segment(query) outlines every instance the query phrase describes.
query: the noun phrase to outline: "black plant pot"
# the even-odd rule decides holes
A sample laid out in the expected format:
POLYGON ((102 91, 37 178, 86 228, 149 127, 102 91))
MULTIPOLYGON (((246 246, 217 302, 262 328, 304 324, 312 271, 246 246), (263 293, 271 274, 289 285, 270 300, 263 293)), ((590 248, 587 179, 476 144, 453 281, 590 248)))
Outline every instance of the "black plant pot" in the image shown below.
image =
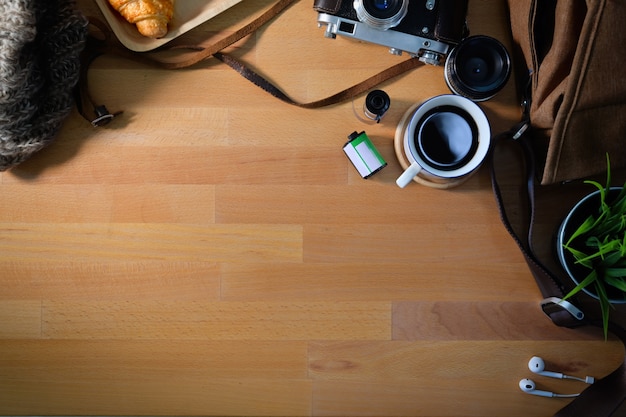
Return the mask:
MULTIPOLYGON (((585 219, 591 215, 596 215, 599 213, 600 197, 600 191, 595 191, 582 198, 570 211, 565 218, 559 228, 557 235, 556 249, 558 258, 562 266, 572 281, 577 285, 588 276, 591 270, 581 265, 576 264, 574 256, 566 249, 563 246, 569 239, 573 233, 585 219)), ((610 286, 606 286, 607 294, 611 303, 626 303, 626 294, 619 290, 610 286)), ((617 197, 622 187, 611 187, 606 199, 608 203, 617 197)), ((595 299, 599 299, 593 284, 581 290, 595 299)))

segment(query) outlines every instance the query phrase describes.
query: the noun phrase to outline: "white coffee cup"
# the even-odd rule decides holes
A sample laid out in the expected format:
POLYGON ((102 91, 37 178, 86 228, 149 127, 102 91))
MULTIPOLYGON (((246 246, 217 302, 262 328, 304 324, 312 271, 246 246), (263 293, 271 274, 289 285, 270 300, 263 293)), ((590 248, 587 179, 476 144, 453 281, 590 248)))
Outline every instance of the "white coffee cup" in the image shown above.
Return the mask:
POLYGON ((403 132, 403 149, 409 165, 395 183, 402 189, 418 175, 428 181, 440 182, 445 181, 457 181, 472 174, 483 162, 490 148, 490 127, 486 116, 477 104, 464 97, 456 95, 441 95, 432 98, 408 111, 399 127, 403 132))

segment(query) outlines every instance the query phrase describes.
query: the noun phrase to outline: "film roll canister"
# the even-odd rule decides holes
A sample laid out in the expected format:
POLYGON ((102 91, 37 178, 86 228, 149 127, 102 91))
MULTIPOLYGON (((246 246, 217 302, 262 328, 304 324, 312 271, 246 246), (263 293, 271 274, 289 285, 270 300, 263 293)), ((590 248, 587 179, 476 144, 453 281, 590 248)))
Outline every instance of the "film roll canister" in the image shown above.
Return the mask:
POLYGON ((391 103, 390 98, 388 94, 381 90, 374 90, 369 93, 366 97, 364 105, 364 113, 366 117, 370 119, 379 123, 382 118, 385 114, 389 108, 391 103))
POLYGON ((343 149, 345 153, 362 177, 363 178, 368 178, 386 166, 387 164, 380 154, 364 131, 359 133, 355 131, 348 136, 348 142, 344 145, 343 149))

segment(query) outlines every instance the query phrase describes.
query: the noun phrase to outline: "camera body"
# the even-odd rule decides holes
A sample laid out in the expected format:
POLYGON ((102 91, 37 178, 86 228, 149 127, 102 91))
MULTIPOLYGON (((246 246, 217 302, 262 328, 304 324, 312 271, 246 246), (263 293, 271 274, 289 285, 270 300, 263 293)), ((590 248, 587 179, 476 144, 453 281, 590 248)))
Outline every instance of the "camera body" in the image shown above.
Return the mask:
POLYGON ((318 26, 326 26, 325 37, 334 38, 339 35, 388 47, 391 53, 400 55, 404 52, 428 64, 441 65, 444 56, 467 35, 466 19, 468 0, 314 0, 314 10, 318 12, 318 26))

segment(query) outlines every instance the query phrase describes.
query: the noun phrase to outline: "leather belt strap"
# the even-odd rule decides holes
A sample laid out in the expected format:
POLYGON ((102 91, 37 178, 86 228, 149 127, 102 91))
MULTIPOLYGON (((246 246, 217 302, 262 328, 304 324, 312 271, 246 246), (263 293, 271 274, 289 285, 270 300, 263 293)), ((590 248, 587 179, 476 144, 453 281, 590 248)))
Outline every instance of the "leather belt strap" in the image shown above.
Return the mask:
MULTIPOLYGON (((258 17, 231 34, 206 47, 191 46, 190 49, 198 51, 183 59, 177 59, 170 61, 164 58, 159 57, 157 53, 147 53, 148 56, 154 55, 152 59, 162 67, 168 69, 175 69, 186 68, 198 63, 212 56, 216 53, 230 46, 236 42, 253 33, 278 15, 297 0, 279 0, 258 17)), ((183 49, 186 47, 182 46, 177 49, 183 49)))
POLYGON ((81 115, 95 126, 102 126, 107 124, 117 115, 122 112, 109 113, 105 106, 95 101, 89 92, 87 72, 93 61, 101 55, 110 54, 124 57, 133 60, 138 60, 150 64, 159 66, 165 69, 177 69, 189 67, 202 61, 254 32, 278 15, 297 0, 279 0, 259 16, 233 33, 206 47, 198 46, 186 46, 171 48, 164 48, 160 51, 143 53, 135 53, 125 48, 113 39, 111 32, 107 25, 97 18, 89 18, 91 25, 99 32, 98 36, 89 35, 82 57, 80 79, 75 94, 76 107, 81 115), (171 50, 187 50, 194 52, 186 55, 176 54, 171 58, 166 52, 171 50))
POLYGON ((412 58, 403 61, 384 70, 353 86, 339 92, 331 96, 315 101, 307 103, 296 102, 267 80, 247 67, 242 63, 231 56, 216 52, 213 56, 234 69, 244 77, 275 97, 287 103, 309 109, 319 108, 342 102, 357 96, 371 89, 381 83, 417 67, 424 65, 418 58, 412 58))
MULTIPOLYGON (((534 251, 532 246, 533 230, 536 215, 535 210, 535 156, 527 134, 519 134, 521 125, 494 138, 494 148, 503 143, 508 142, 517 144, 525 164, 526 177, 524 186, 526 190, 527 205, 519 209, 529 214, 529 220, 526 231, 526 236, 522 238, 510 222, 498 179, 494 150, 491 151, 490 160, 492 184, 502 222, 507 230, 519 247, 542 294, 547 299, 561 299, 566 293, 560 281, 541 261, 534 251)), ((570 403, 558 412, 554 417, 605 417, 613 415, 626 399, 626 355, 625 360, 620 367, 607 376, 598 380, 587 388, 570 403)), ((602 327, 602 320, 598 317, 593 317, 585 310, 585 318, 580 320, 567 310, 554 303, 546 303, 543 307, 544 311, 556 325, 572 328, 584 325, 602 327)), ((609 330, 626 345, 626 329, 612 321, 609 330)), ((578 300, 569 300, 575 305, 584 303, 578 300)))
POLYGON ((105 40, 99 40, 90 36, 83 57, 80 82, 76 94, 76 103, 80 114, 95 126, 104 126, 121 112, 110 114, 105 106, 97 103, 89 93, 87 73, 89 67, 96 58, 105 54, 112 54, 158 66, 165 69, 178 69, 187 68, 211 57, 215 57, 237 71, 241 75, 270 94, 286 103, 309 109, 320 108, 349 100, 371 89, 379 84, 420 66, 425 65, 417 58, 410 58, 388 68, 344 90, 325 98, 307 103, 296 102, 264 77, 252 70, 242 62, 221 51, 254 32, 278 15, 297 0, 279 0, 259 16, 233 33, 207 46, 192 45, 163 48, 154 52, 138 53, 130 51, 113 41, 108 27, 97 19, 90 19, 91 22, 101 33, 105 40))

